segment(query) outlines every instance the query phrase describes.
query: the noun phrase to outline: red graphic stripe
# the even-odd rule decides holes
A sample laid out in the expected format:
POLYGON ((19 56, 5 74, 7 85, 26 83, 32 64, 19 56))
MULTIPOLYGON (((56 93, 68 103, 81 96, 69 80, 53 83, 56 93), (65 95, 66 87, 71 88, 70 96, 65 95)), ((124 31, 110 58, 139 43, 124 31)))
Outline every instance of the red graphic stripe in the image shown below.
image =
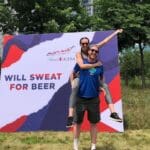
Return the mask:
POLYGON ((26 121, 27 117, 28 116, 23 116, 21 117, 15 121, 11 123, 6 125, 0 129, 0 132, 13 132, 17 131, 17 129, 21 127, 24 122, 26 121))
POLYGON ((101 93, 99 97, 100 97, 100 111, 102 112, 108 108, 108 105, 105 100, 104 93, 101 93))
POLYGON ((12 45, 10 48, 5 60, 2 64, 2 68, 8 67, 12 64, 18 61, 21 57, 24 52, 23 50, 19 48, 15 45, 12 45))
POLYGON ((3 40, 3 45, 4 45, 15 36, 9 35, 4 35, 3 40))
POLYGON ((113 101, 114 103, 120 100, 121 98, 121 89, 120 78, 120 74, 118 73, 111 83, 110 82, 109 87, 113 101))

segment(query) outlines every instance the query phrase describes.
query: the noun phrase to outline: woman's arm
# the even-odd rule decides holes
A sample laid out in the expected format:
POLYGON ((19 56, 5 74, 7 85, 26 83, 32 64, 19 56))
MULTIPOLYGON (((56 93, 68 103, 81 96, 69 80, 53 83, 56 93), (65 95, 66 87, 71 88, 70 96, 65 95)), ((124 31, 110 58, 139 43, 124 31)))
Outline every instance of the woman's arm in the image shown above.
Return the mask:
POLYGON ((71 84, 72 82, 75 77, 76 76, 74 72, 72 71, 69 77, 71 84))
POLYGON ((98 89, 104 93, 104 96, 106 96, 106 92, 104 88, 101 87, 98 89))
POLYGON ((99 49, 101 47, 110 41, 113 37, 119 33, 122 33, 123 31, 123 29, 119 29, 117 30, 110 35, 100 42, 96 44, 99 49))
POLYGON ((82 57, 80 52, 79 51, 76 55, 76 61, 78 65, 79 65, 81 69, 87 69, 96 67, 102 65, 102 64, 99 60, 97 63, 91 64, 84 64, 83 61, 82 57))

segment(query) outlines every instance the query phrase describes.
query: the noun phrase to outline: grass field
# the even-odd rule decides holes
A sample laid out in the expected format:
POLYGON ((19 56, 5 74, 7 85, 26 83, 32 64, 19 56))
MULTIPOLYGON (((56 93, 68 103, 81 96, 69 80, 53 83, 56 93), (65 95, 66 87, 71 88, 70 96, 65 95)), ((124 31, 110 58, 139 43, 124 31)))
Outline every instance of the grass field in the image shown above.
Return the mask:
MULTIPOLYGON (((122 90, 123 108, 124 115, 125 131, 124 133, 99 133, 97 143, 97 150, 150 150, 150 118, 149 120, 150 112, 150 89, 143 89, 145 90, 138 89, 134 89, 128 88, 123 86, 122 90)), ((47 131, 43 132, 29 132, 7 133, 0 133, 0 150, 72 150, 72 142, 73 136, 72 132, 58 132, 47 131)), ((89 133, 81 133, 80 142, 80 150, 90 150, 90 137, 89 133)))
POLYGON ((150 94, 150 88, 144 89, 135 89, 123 86, 122 87, 122 97, 123 107, 124 121, 125 129, 150 129, 150 94))
MULTIPOLYGON (((30 132, 22 133, 24 132, 14 133, 1 133, 0 136, 0 150, 72 150, 72 132, 52 132, 46 131, 48 132, 30 132)), ((130 130, 126 131, 123 133, 99 133, 98 135, 97 146, 97 150, 149 150, 150 146, 150 129, 146 129, 144 130, 130 130)), ((80 141, 80 150, 90 150, 90 138, 89 133, 85 132, 81 134, 80 141)))

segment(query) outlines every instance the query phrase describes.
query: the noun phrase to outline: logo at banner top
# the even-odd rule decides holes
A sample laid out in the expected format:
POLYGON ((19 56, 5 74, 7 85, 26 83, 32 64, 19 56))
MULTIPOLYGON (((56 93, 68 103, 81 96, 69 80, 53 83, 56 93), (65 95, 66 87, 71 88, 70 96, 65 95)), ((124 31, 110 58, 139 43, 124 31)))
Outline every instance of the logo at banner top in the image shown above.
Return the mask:
POLYGON ((70 56, 71 51, 75 46, 74 45, 70 47, 65 49, 57 50, 48 52, 46 55, 47 56, 49 61, 75 61, 75 57, 74 56, 70 56))
POLYGON ((66 54, 70 52, 71 52, 71 50, 76 46, 71 46, 71 47, 64 49, 53 51, 51 53, 51 51, 47 53, 47 57, 48 56, 61 55, 66 54))

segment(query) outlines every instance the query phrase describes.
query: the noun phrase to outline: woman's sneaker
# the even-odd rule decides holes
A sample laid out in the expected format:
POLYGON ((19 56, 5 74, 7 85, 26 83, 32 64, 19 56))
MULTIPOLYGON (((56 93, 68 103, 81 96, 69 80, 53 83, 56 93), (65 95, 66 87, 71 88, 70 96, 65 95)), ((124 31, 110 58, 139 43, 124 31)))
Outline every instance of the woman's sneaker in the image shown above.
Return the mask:
POLYGON ((114 113, 111 113, 110 118, 114 121, 118 122, 122 122, 122 120, 118 115, 116 112, 112 112, 114 113))
POLYGON ((73 117, 68 117, 67 122, 67 123, 66 127, 69 128, 73 126, 73 117))

